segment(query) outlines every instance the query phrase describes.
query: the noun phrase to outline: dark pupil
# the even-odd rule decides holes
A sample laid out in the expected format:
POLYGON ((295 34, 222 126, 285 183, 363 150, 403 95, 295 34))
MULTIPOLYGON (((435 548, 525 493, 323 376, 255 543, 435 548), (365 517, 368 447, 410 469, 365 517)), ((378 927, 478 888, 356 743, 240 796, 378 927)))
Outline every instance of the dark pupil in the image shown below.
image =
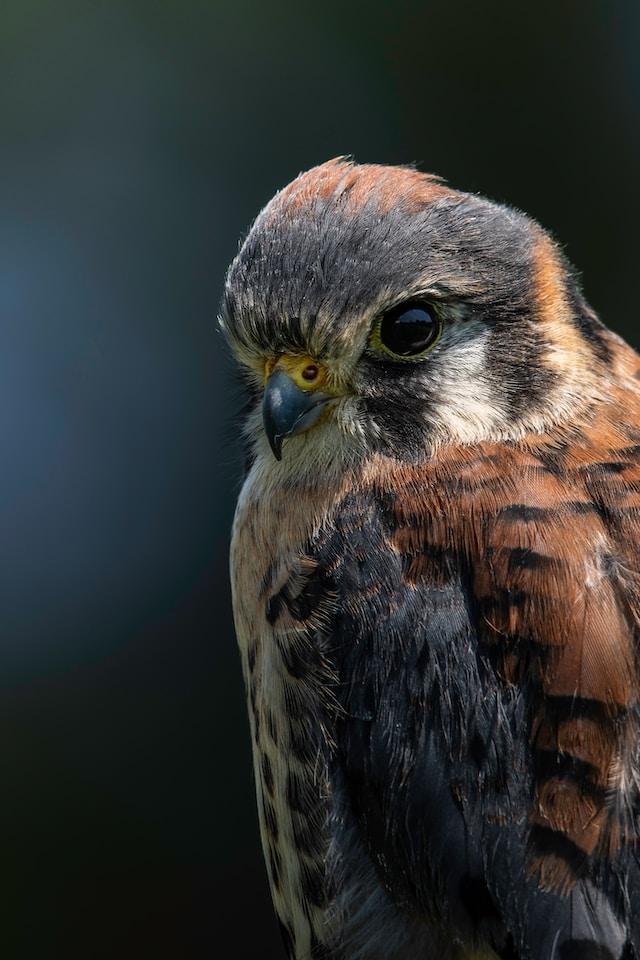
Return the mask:
POLYGON ((390 351, 401 356, 412 356, 425 350, 434 339, 437 333, 437 323, 427 308, 420 304, 405 304, 386 313, 383 318, 380 329, 380 337, 382 342, 390 351))

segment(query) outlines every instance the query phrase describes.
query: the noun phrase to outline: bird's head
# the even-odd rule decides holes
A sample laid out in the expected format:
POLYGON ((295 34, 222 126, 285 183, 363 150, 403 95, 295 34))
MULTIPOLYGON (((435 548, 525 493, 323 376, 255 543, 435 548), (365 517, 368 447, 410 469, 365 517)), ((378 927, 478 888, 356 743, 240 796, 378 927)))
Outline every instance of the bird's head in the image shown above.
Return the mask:
POLYGON ((416 462, 442 444, 516 439, 561 422, 598 395, 599 369, 606 365, 607 341, 558 248, 536 223, 518 211, 446 187, 437 179, 409 169, 332 160, 301 175, 273 198, 258 216, 228 272, 221 314, 222 325, 237 359, 247 372, 257 400, 247 428, 257 457, 283 459, 282 469, 308 475, 376 453, 416 462))

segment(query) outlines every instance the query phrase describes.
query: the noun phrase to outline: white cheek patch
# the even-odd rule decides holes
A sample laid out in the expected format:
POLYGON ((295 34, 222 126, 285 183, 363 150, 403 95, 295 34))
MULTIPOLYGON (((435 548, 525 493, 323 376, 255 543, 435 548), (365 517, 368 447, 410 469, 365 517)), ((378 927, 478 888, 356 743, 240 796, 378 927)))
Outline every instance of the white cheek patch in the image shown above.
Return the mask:
POLYGON ((490 375, 490 361, 487 355, 487 348, 490 332, 484 325, 470 320, 463 324, 452 324, 441 340, 441 349, 429 372, 434 398, 428 412, 428 418, 441 440, 465 443, 474 443, 501 432, 508 424, 508 417, 504 403, 490 375))
MULTIPOLYGON (((468 320, 447 326, 436 351, 421 364, 421 376, 428 387, 430 400, 424 407, 424 415, 428 429, 428 445, 448 443, 473 444, 483 440, 510 437, 519 431, 510 419, 504 387, 493 375, 489 347, 491 332, 479 321, 468 320)), ((260 407, 255 409, 246 423, 245 434, 257 457, 255 469, 261 472, 264 489, 274 490, 282 483, 317 483, 319 477, 332 480, 343 475, 344 471, 370 453, 380 428, 356 398, 343 398, 334 408, 328 420, 303 434, 285 440, 282 461, 276 461, 269 448, 263 429, 260 407)), ((386 440, 393 442, 393 429, 384 431, 386 440)), ((412 404, 408 394, 406 403, 412 404)))

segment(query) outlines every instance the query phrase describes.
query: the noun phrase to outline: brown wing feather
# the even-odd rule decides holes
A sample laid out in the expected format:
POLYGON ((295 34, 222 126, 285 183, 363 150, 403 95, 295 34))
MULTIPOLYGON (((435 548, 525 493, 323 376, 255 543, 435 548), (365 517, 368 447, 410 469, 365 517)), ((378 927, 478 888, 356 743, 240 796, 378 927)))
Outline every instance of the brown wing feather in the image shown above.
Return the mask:
POLYGON ((638 694, 637 637, 640 609, 640 397, 637 386, 638 357, 614 340, 616 383, 610 401, 595 406, 579 429, 530 438, 528 442, 442 449, 426 467, 393 469, 392 479, 376 465, 376 481, 396 488, 396 549, 410 557, 409 579, 435 575, 447 551, 467 559, 478 618, 478 635, 505 684, 525 685, 529 702, 529 738, 535 785, 529 817, 531 829, 531 865, 545 889, 567 890, 591 860, 616 856, 623 845, 635 842, 636 827, 629 813, 636 799, 635 763, 638 746, 638 694), (410 523, 418 514, 429 518, 429 550, 424 549, 424 532, 410 523))

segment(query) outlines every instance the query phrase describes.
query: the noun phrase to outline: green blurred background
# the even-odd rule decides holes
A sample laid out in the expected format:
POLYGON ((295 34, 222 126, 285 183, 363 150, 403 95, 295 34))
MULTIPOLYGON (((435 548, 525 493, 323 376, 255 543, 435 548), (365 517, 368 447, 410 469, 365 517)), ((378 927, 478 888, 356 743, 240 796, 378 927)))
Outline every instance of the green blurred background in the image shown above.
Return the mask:
POLYGON ((214 321, 226 264, 259 206, 300 170, 337 154, 352 153, 359 160, 418 163, 453 184, 522 206, 553 230, 583 274, 588 298, 614 328, 638 344, 637 307, 640 139, 640 3, 631 2, 334 2, 124 2, 4 0, 0 14, 0 321, 0 424, 3 454, 0 489, 2 661, 0 672, 1 845, 0 954, 4 958, 282 958, 259 850, 243 692, 230 615, 227 569, 228 534, 240 473, 234 414, 240 394, 214 321))

